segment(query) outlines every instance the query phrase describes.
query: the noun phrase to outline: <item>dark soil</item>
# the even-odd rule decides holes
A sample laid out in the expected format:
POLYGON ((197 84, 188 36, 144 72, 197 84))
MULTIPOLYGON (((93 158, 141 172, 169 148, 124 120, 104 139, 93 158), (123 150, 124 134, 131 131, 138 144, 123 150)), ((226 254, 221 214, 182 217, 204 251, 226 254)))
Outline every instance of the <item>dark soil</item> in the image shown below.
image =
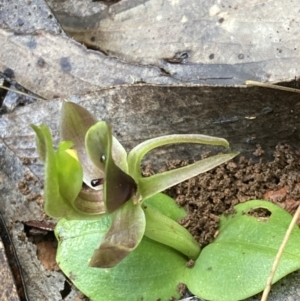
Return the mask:
MULTIPOLYGON (((221 214, 229 214, 234 212, 233 205, 253 199, 267 199, 277 204, 289 212, 293 214, 300 202, 300 156, 300 150, 293 150, 289 145, 278 145, 275 149, 272 162, 268 162, 264 158, 264 152, 258 144, 252 160, 241 156, 218 167, 169 189, 167 193, 176 200, 177 203, 185 208, 188 214, 180 223, 190 231, 202 247, 212 242, 218 234, 219 218, 221 214)), ((180 161, 172 161, 167 164, 167 167, 160 171, 177 168, 192 162, 180 161)), ((146 173, 149 174, 149 167, 146 173)), ((203 157, 210 155, 206 154, 203 157)))

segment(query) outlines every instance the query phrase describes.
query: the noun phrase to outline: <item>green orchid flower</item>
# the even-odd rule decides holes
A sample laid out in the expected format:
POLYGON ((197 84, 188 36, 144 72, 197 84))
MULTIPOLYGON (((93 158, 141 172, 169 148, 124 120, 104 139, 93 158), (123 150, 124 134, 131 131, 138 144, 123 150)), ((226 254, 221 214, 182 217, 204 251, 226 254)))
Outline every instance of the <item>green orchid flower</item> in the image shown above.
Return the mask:
POLYGON ((55 218, 78 219, 96 219, 111 215, 111 225, 99 247, 90 258, 89 266, 102 268, 113 267, 138 246, 144 235, 152 239, 176 249, 191 259, 196 259, 200 252, 200 247, 187 230, 181 226, 168 213, 159 211, 159 201, 166 202, 174 201, 160 192, 166 189, 201 173, 209 170, 235 157, 238 153, 219 154, 180 168, 144 178, 141 173, 141 162, 144 156, 153 149, 164 145, 178 143, 190 143, 222 146, 228 149, 229 145, 225 139, 196 134, 190 135, 169 135, 148 140, 133 148, 128 154, 120 143, 112 134, 110 126, 104 121, 98 122, 94 116, 82 107, 72 102, 63 102, 60 129, 62 141, 55 152, 50 132, 46 125, 32 126, 36 134, 37 147, 39 154, 45 165, 45 212, 50 216, 55 218))

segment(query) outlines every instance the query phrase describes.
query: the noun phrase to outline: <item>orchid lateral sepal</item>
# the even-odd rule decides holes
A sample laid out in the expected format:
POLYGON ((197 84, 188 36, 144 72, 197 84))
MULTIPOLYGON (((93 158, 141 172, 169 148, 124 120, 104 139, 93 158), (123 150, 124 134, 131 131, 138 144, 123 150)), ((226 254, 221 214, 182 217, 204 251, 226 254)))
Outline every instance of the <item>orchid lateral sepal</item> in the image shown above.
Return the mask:
POLYGON ((145 199, 181 182, 199 174, 207 171, 235 157, 239 153, 231 153, 218 155, 207 158, 186 166, 173 170, 165 172, 148 177, 142 177, 140 168, 141 162, 146 153, 147 153, 153 149, 164 145, 178 143, 188 143, 221 146, 229 149, 229 145, 228 141, 222 138, 197 134, 185 134, 180 135, 170 135, 154 138, 141 143, 131 150, 128 155, 128 166, 130 175, 134 178, 138 186, 138 190, 135 198, 136 202, 145 200, 145 199))
POLYGON ((144 212, 140 206, 137 206, 130 200, 112 214, 112 223, 102 242, 101 243, 99 248, 95 250, 89 263, 89 266, 101 268, 109 268, 116 265, 138 246, 142 239, 145 231, 146 221, 144 212))
POLYGON ((148 177, 140 177, 138 184, 138 192, 142 197, 142 201, 153 195, 164 190, 195 176, 210 170, 228 161, 238 155, 240 153, 236 152, 235 153, 221 154, 206 158, 189 165, 185 166, 172 170, 161 173, 148 177))
POLYGON ((140 168, 141 162, 145 155, 152 150, 159 147, 170 144, 188 143, 195 144, 211 145, 218 146, 222 146, 229 149, 229 145, 228 141, 222 138, 198 134, 175 134, 173 135, 167 135, 150 139, 143 142, 139 144, 135 147, 129 152, 127 161, 129 169, 129 174, 133 176, 135 179, 140 177, 140 168))

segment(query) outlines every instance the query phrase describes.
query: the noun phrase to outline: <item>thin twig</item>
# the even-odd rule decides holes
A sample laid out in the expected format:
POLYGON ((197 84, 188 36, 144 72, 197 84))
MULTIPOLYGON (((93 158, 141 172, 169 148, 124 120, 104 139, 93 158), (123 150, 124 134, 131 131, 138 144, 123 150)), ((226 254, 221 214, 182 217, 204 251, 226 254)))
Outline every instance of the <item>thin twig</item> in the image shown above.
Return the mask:
POLYGON ((298 89, 288 87, 280 86, 272 84, 263 83, 255 81, 247 80, 243 83, 247 86, 254 86, 268 88, 272 89, 285 91, 289 92, 300 93, 300 90, 298 89))
POLYGON ((0 89, 2 89, 14 92, 18 94, 24 95, 25 96, 30 97, 35 99, 44 101, 45 99, 35 96, 30 95, 24 92, 23 92, 13 89, 0 85, 0 89))
POLYGON ((262 296, 261 301, 266 301, 268 297, 270 291, 274 276, 278 266, 283 253, 285 247, 288 241, 294 227, 300 215, 300 206, 298 206, 297 210, 285 234, 284 238, 280 247, 277 254, 274 262, 264 290, 262 296))

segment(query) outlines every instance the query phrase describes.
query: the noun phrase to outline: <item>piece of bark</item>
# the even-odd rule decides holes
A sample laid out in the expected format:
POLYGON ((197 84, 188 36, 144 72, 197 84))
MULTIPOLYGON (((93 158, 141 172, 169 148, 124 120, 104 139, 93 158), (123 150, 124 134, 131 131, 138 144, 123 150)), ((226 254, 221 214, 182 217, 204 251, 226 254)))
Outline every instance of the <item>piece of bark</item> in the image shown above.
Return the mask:
MULTIPOLYGON (((130 1, 124 0, 103 9, 97 8, 94 14, 90 1, 87 15, 82 5, 78 7, 79 15, 59 17, 59 12, 55 12, 62 24, 69 22, 72 29, 79 23, 84 23, 88 30, 86 39, 92 39, 91 32, 96 31, 104 37, 100 40, 109 44, 109 56, 90 50, 59 33, 61 29, 50 11, 42 0, 31 1, 29 8, 20 0, 13 2, 7 1, 0 19, 0 71, 12 70, 15 80, 27 88, 46 98, 65 97, 76 94, 83 94, 105 87, 141 82, 173 85, 216 84, 229 85, 240 84, 247 79, 275 81, 290 80, 299 74, 300 59, 297 50, 300 46, 298 23, 293 21, 295 6, 287 18, 278 7, 273 8, 270 2, 261 7, 256 0, 249 7, 230 0, 237 5, 223 7, 218 3, 211 4, 195 1, 187 5, 181 1, 130 1), (140 28, 136 24, 142 20, 144 25, 140 28), (193 19, 193 13, 202 12, 193 19), (26 20, 22 27, 18 21, 26 20), (186 17, 186 23, 181 21, 186 17), (262 30, 258 31, 259 25, 262 30)), ((292 3, 284 5, 284 10, 288 9, 292 3)), ((98 46, 106 52, 106 46, 98 46)))
POLYGON ((21 301, 18 295, 17 290, 13 276, 13 275, 9 266, 4 247, 4 245, 0 236, 0 267, 1 281, 0 300, 5 301, 21 301))
POLYGON ((131 63, 157 66, 174 78, 183 83, 189 84, 194 83, 231 85, 236 84, 241 84, 248 79, 263 81, 281 81, 294 78, 300 74, 299 64, 300 60, 299 50, 300 46, 298 14, 300 3, 292 1, 285 3, 264 2, 257 0, 245 3, 241 0, 218 1, 194 0, 187 2, 183 0, 164 1, 158 0, 123 0, 104 9, 95 4, 95 13, 91 13, 91 3, 86 2, 86 14, 82 3, 79 12, 77 8, 78 4, 69 1, 59 5, 57 0, 47 0, 62 27, 69 36, 93 48, 97 48, 111 56, 115 56, 131 63))
MULTIPOLYGON (((100 120, 104 120, 110 123, 115 135, 125 146, 129 150, 142 141, 158 136, 179 133, 197 133, 222 137, 228 139, 233 150, 239 150, 243 154, 250 155, 256 148, 256 144, 260 144, 269 157, 278 142, 287 143, 297 146, 299 142, 300 128, 300 121, 297 117, 299 113, 299 96, 295 93, 258 88, 210 87, 170 87, 146 85, 138 85, 134 86, 125 86, 104 90, 83 96, 70 97, 71 101, 78 102, 92 112, 100 120)), ((3 116, 0 126, 0 135, 5 143, 14 153, 17 157, 23 160, 28 159, 28 167, 37 175, 42 176, 42 166, 36 155, 34 133, 28 125, 32 123, 47 123, 53 132, 55 144, 59 141, 58 123, 61 100, 55 100, 51 101, 43 101, 20 108, 14 112, 3 116), (27 125, 20 128, 19 124, 27 125)), ((188 145, 184 145, 167 149, 163 148, 156 152, 155 160, 156 164, 161 164, 169 158, 195 159, 203 149, 188 145)))
POLYGON ((64 97, 79 94, 86 94, 104 87, 131 83, 135 80, 144 80, 148 82, 172 83, 177 82, 170 77, 164 76, 159 68, 135 65, 131 65, 113 58, 105 57, 103 54, 88 50, 83 46, 66 37, 59 35, 54 35, 44 32, 40 32, 34 35, 24 35, 20 36, 8 31, 0 29, 0 39, 1 43, 0 52, 0 70, 6 71, 9 67, 13 72, 15 80, 28 89, 39 95, 49 99, 53 98, 64 97))
POLYGON ((17 35, 28 34, 33 34, 37 31, 42 30, 56 34, 64 34, 60 26, 49 8, 44 0, 34 0, 28 1, 16 0, 12 1, 8 0, 1 1, 0 18, 0 28, 3 28, 12 31, 17 35))

